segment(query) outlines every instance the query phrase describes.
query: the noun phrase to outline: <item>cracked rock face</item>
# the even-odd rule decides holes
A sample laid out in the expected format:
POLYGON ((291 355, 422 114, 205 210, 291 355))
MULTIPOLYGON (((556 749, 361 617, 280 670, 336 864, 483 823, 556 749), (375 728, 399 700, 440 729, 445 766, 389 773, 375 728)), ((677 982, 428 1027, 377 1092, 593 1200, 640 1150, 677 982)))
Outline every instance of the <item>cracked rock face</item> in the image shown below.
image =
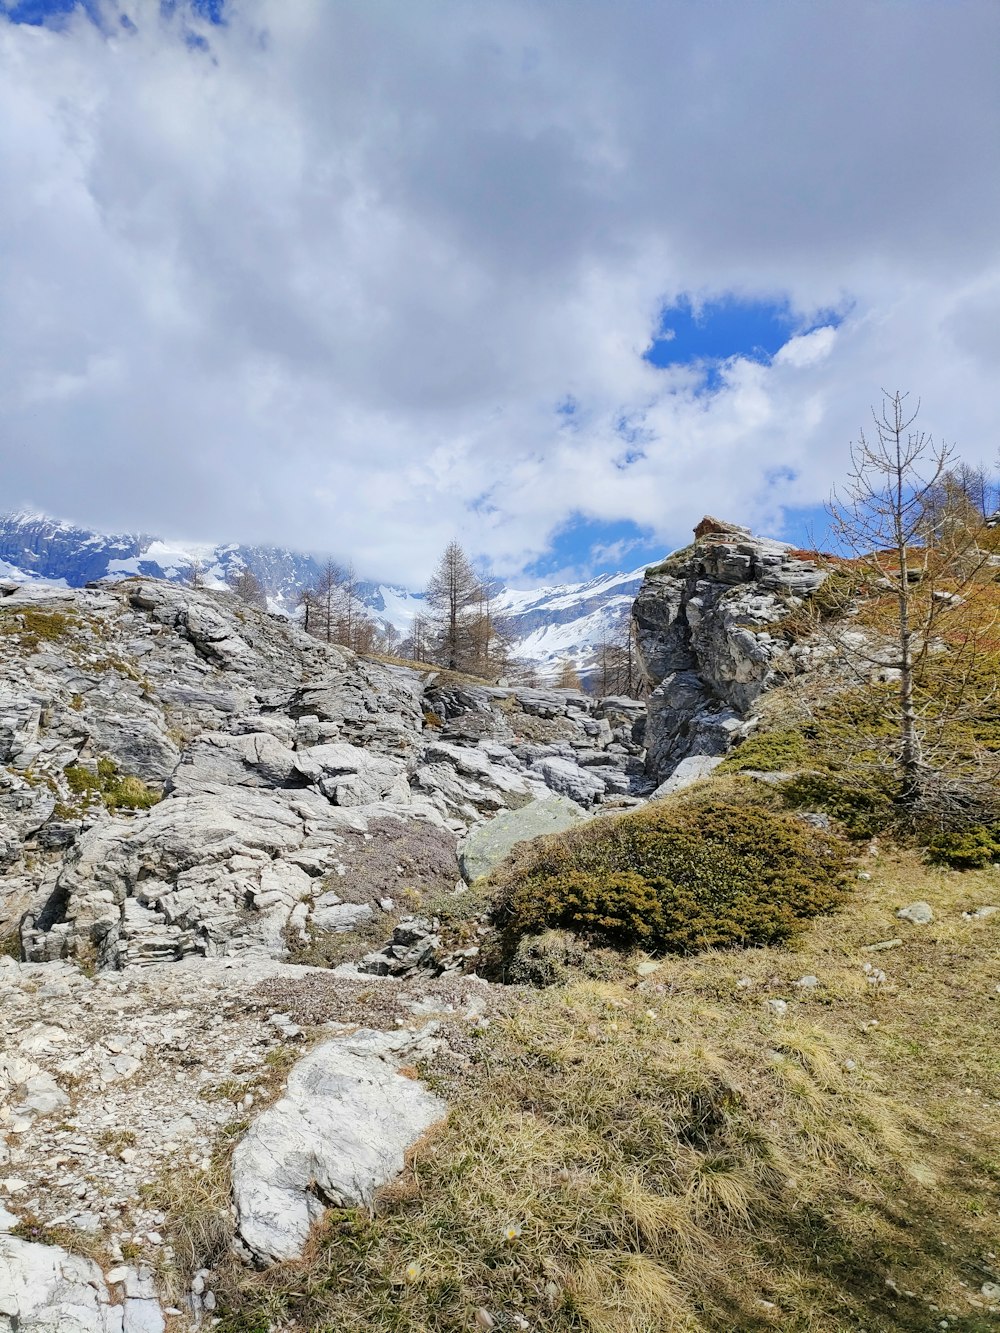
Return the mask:
POLYGON ((721 756, 749 732, 754 703, 761 694, 808 665, 808 658, 790 654, 780 633, 780 622, 823 583, 826 573, 812 561, 795 555, 790 545, 754 536, 744 529, 707 519, 697 526, 695 543, 648 570, 634 607, 639 649, 648 674, 658 684, 650 697, 645 737, 647 772, 662 783, 681 761, 693 756, 721 756))
MULTIPOLYGON (((13 1236, 0 1234, 0 1332, 5 1333, 123 1333, 125 1308, 112 1300, 100 1268, 91 1260, 70 1253, 60 1247, 32 1243, 13 1236)), ((163 1330, 164 1322, 160 1313, 159 1328, 163 1330)))
POLYGON ((410 888, 406 866, 377 885, 354 853, 358 838, 383 841, 389 827, 412 846, 447 843, 452 883, 457 880, 456 841, 474 827, 558 793, 585 811, 638 804, 651 789, 635 734, 643 705, 624 699, 595 700, 575 691, 442 685, 415 670, 381 664, 309 638, 289 621, 242 605, 233 595, 138 579, 71 591, 40 587, 0 588, 0 937, 17 930, 26 957, 34 962, 73 957, 102 971, 263 947, 277 956, 315 930, 341 931, 377 922, 396 890, 410 888), (123 777, 146 793, 139 807, 113 799, 114 782, 123 777))
MULTIPOLYGON (((643 801, 652 788, 643 766, 642 703, 563 691, 440 684, 435 674, 383 664, 316 641, 282 618, 244 606, 231 595, 130 578, 81 590, 0 585, 0 1236, 0 1333, 163 1333, 165 1318, 153 1275, 173 1262, 158 1182, 177 1169, 208 1173, 219 1140, 259 1111, 235 1152, 232 1211, 246 1255, 261 1264, 299 1255, 312 1223, 328 1203, 363 1204, 402 1168, 406 1149, 447 1111, 440 1099, 400 1069, 444 1039, 458 1061, 468 1027, 482 1021, 490 988, 473 974, 478 945, 444 943, 437 920, 418 914, 424 899, 464 889, 457 847, 468 875, 526 838, 643 801), (19 1218, 98 1239, 113 1266, 106 1271, 56 1245, 11 1233, 19 1218), (290 964, 289 947, 325 936, 355 960, 332 970, 290 964), (285 1087, 276 1071, 292 1063, 285 1087)), ((194 1327, 215 1309, 208 1272, 189 1274, 181 1328, 194 1327)))
POLYGON ((364 1031, 317 1046, 294 1067, 281 1100, 260 1115, 235 1150, 233 1162, 233 1188, 239 1235, 256 1260, 268 1263, 301 1257, 311 1227, 328 1206, 369 1205, 377 1188, 395 1178, 403 1168, 405 1151, 448 1111, 444 1102, 416 1081, 398 1073, 398 1063, 404 1055, 411 1059, 429 1050, 431 1028, 415 1035, 364 1031))

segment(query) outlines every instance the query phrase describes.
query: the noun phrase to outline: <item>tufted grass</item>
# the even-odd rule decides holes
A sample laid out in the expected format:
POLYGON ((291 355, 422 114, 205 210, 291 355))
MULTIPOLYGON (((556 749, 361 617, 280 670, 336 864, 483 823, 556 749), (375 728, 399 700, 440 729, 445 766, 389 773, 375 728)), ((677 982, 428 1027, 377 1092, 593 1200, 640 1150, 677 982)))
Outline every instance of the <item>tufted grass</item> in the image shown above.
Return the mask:
POLYGON ((136 776, 120 773, 115 763, 106 757, 97 761, 97 773, 79 765, 68 765, 63 772, 71 793, 84 802, 93 797, 99 799, 111 813, 121 808, 136 809, 147 809, 158 803, 162 798, 160 793, 136 776))
POLYGON ((587 981, 524 995, 509 1017, 479 1032, 466 1069, 424 1071, 451 1102, 449 1121, 418 1144, 403 1178, 384 1192, 373 1211, 333 1210, 315 1233, 306 1259, 257 1274, 225 1259, 211 1280, 222 1299, 222 1333, 308 1330, 342 1333, 465 1333, 483 1309, 498 1330, 531 1329, 538 1333, 648 1333, 663 1330, 830 1332, 935 1329, 943 1317, 961 1333, 984 1333, 996 1325, 978 1290, 995 1278, 1000 1163, 995 1134, 1000 1074, 995 1028, 1000 1008, 1000 915, 966 922, 962 911, 1000 898, 1000 875, 931 868, 905 853, 869 860, 849 913, 812 920, 793 947, 774 947, 667 958, 641 980, 633 957, 613 982, 587 981), (936 920, 924 928, 897 921, 895 910, 918 896, 932 902, 936 920), (789 1004, 782 1019, 765 1002, 777 996, 789 1004), (821 984, 807 991, 793 982, 811 972, 821 984), (879 985, 869 983, 865 962, 886 973, 879 985), (898 937, 902 943, 874 953, 867 946, 898 937))

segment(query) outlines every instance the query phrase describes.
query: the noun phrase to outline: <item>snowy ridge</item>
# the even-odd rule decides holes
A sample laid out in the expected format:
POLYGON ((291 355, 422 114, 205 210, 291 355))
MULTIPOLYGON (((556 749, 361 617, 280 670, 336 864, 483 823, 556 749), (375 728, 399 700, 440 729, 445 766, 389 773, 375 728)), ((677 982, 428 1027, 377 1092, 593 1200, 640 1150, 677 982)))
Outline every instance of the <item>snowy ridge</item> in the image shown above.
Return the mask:
MULTIPOLYGON (((294 616, 299 591, 318 582, 322 561, 314 556, 275 547, 174 542, 142 533, 101 534, 36 513, 23 512, 0 516, 0 578, 12 582, 42 581, 76 587, 101 579, 143 575, 175 582, 189 582, 196 574, 208 587, 223 587, 245 568, 254 574, 267 590, 270 610, 294 616)), ((567 658, 584 673, 600 645, 621 633, 645 572, 641 570, 601 575, 587 582, 526 590, 502 588, 496 597, 495 610, 507 623, 513 656, 536 665, 541 675, 554 675, 567 658)), ((358 582, 358 603, 375 619, 396 629, 403 639, 410 634, 414 617, 426 614, 425 595, 392 585, 358 582)))

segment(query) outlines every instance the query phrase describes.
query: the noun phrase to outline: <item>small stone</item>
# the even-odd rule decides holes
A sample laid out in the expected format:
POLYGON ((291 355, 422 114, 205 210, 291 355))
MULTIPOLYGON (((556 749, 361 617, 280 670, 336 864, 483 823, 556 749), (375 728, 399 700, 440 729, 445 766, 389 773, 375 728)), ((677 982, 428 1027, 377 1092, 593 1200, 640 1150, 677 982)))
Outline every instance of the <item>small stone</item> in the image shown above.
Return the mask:
POLYGON ((987 1282, 982 1284, 980 1291, 982 1296, 991 1303, 1000 1302, 1000 1283, 992 1282, 987 1282))
POLYGON ((751 978, 747 977, 741 977, 736 983, 737 988, 742 989, 748 989, 753 986, 753 982, 751 978))
POLYGON ((133 1148, 126 1147, 119 1152, 119 1157, 122 1162, 128 1164, 134 1161, 137 1155, 137 1151, 133 1148))
POLYGON ((106 1275, 106 1281, 112 1285, 123 1283, 129 1275, 129 1268, 126 1266, 118 1266, 109 1270, 106 1275))
POLYGON ((660 962, 646 959, 639 963, 636 968, 636 972, 639 977, 646 977, 652 975, 664 965, 660 962))
POLYGON ((857 879, 860 881, 870 881, 872 877, 870 873, 865 871, 859 871, 857 874, 857 879))
POLYGON ((849 1058, 843 1061, 842 1066, 843 1069, 848 1072, 853 1072, 857 1067, 856 1062, 852 1059, 849 1058))
POLYGON ((897 911, 896 915, 900 919, 906 920, 915 925, 929 924, 934 918, 931 906, 923 900, 918 900, 897 911))
POLYGON ((766 1006, 770 1012, 779 1017, 785 1016, 788 1006, 786 1001, 781 999, 767 999, 766 1006))
POLYGON ((877 942, 867 946, 863 946, 862 952, 878 952, 885 951, 903 944, 901 938, 893 938, 893 939, 877 942))
POLYGON ((806 974, 793 983, 797 987, 803 989, 811 989, 815 988, 820 984, 818 978, 814 975, 810 974, 806 974))

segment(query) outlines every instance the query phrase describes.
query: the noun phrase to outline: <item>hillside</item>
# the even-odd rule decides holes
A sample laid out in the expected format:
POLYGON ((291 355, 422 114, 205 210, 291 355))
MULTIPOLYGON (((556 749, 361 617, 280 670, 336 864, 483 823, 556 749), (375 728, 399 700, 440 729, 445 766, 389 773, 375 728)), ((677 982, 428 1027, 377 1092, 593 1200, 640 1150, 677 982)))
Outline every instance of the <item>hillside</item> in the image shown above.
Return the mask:
MULTIPOLYGON (((807 554, 707 519, 693 544, 647 574, 635 606, 641 651, 655 686, 648 704, 565 691, 506 688, 356 657, 221 592, 133 576, 80 590, 11 582, 0 599, 0 996, 0 1326, 26 1333, 188 1330, 215 1318, 223 1332, 535 1330, 539 1333, 926 1330, 984 1333, 1000 1315, 995 1128, 1000 1082, 993 1030, 1000 993, 1000 844, 991 825, 965 826, 956 843, 899 820, 886 781, 885 679, 837 651, 838 641, 884 643, 883 590, 856 587, 807 554)), ((959 751, 994 745, 995 709, 963 711, 959 751)), ((954 636, 934 658, 936 671, 962 652, 954 636)))
MULTIPOLYGON (((47 581, 75 589, 100 579, 142 576, 188 585, 195 572, 206 587, 223 589, 244 570, 250 571, 267 590, 269 608, 282 614, 295 615, 298 592, 318 582, 323 564, 321 557, 268 546, 171 543, 145 534, 101 534, 37 514, 0 515, 0 577, 15 582, 47 581)), ((501 588, 496 598, 495 613, 504 619, 514 659, 537 667, 542 678, 553 676, 567 659, 586 674, 599 644, 620 634, 645 571, 602 575, 585 583, 556 585, 527 591, 501 588)), ((423 592, 360 579, 357 585, 357 607, 383 625, 392 627, 403 639, 411 632, 413 617, 427 613, 423 592)))

